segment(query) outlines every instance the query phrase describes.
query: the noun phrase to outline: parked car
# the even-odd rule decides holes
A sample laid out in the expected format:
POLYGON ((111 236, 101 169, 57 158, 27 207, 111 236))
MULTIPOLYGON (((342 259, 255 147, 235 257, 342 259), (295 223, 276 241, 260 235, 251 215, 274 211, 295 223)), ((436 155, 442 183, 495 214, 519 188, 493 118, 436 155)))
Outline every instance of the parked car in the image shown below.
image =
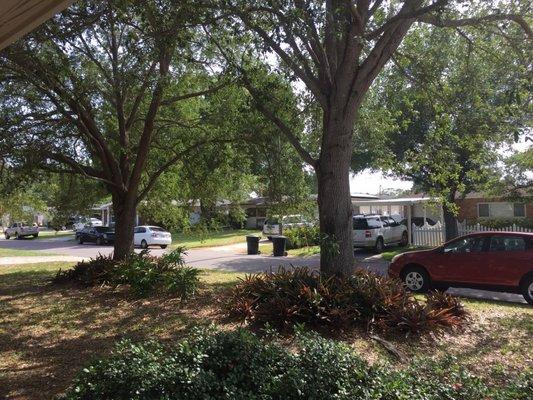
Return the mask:
MULTIPOLYGON (((418 227, 422 227, 424 224, 424 218, 422 217, 412 217, 411 219, 411 223, 418 227)), ((436 224, 436 221, 430 218, 425 219, 428 225, 432 226, 436 224)), ((408 223, 406 218, 404 218, 399 222, 402 224, 406 226, 407 226, 407 222, 408 223)))
POLYGON ((11 237, 18 238, 28 237, 31 236, 35 238, 38 237, 39 231, 38 226, 30 226, 20 222, 16 222, 18 223, 14 223, 7 228, 4 233, 6 239, 10 239, 11 237))
POLYGON ((304 219, 301 215, 289 215, 287 216, 283 216, 281 220, 281 225, 279 218, 270 218, 265 220, 262 231, 262 234, 271 240, 272 236, 280 235, 283 229, 289 229, 302 226, 309 225, 309 222, 304 219))
POLYGON ((75 232, 83 230, 86 227, 99 227, 103 226, 103 224, 101 220, 97 218, 87 218, 81 217, 83 218, 79 218, 76 222, 73 222, 72 227, 75 232))
POLYGON ((439 247, 429 250, 403 253, 393 258, 388 271, 390 277, 399 277, 410 291, 417 292, 425 292, 430 289, 446 290, 449 286, 475 288, 508 292, 521 293, 529 304, 533 304, 533 234, 529 233, 501 232, 483 232, 466 235, 450 241, 439 247))
POLYGON ((353 217, 353 242, 354 248, 373 248, 377 253, 382 252, 386 245, 398 244, 405 247, 408 243, 408 238, 407 227, 399 223, 392 218, 387 216, 375 215, 357 215, 353 217))
POLYGON ((76 232, 75 238, 78 244, 82 244, 86 242, 91 242, 100 245, 112 244, 114 241, 115 233, 113 228, 100 226, 92 227, 94 226, 86 226, 86 227, 76 232))
POLYGON ((156 245, 164 249, 172 242, 171 233, 160 227, 154 226, 139 226, 134 228, 134 245, 145 249, 152 245, 156 245))

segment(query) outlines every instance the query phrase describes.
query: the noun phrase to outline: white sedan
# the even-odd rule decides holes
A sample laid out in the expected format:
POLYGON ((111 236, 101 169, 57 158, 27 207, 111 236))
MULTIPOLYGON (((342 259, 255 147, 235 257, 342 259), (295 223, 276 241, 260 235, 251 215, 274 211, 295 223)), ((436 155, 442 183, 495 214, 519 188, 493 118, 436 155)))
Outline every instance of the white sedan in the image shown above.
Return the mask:
POLYGON ((134 228, 134 245, 139 246, 144 249, 148 248, 148 246, 154 245, 159 246, 164 249, 172 242, 171 233, 162 228, 155 226, 138 226, 134 228))

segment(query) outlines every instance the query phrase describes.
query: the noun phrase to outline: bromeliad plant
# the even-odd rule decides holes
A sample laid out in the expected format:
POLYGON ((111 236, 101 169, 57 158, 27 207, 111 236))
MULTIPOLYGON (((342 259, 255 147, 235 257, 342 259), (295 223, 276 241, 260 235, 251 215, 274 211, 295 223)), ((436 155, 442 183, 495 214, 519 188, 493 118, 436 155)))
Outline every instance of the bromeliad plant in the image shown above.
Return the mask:
POLYGON ((226 304, 229 315, 239 320, 260 325, 271 325, 282 330, 301 323, 317 328, 325 325, 341 329, 356 326, 375 328, 384 332, 407 333, 438 333, 462 327, 467 319, 467 314, 458 300, 446 294, 430 293, 426 302, 419 302, 411 293, 407 292, 400 281, 380 276, 364 270, 359 270, 349 277, 324 276, 305 267, 296 267, 291 269, 279 268, 277 272, 248 275, 230 291, 226 304))
POLYGON ((55 283, 75 282, 85 286, 106 285, 114 286, 123 285, 128 285, 135 296, 142 297, 158 292, 167 293, 185 299, 193 295, 199 286, 199 270, 186 266, 183 257, 186 253, 184 247, 179 247, 159 258, 151 256, 147 250, 137 253, 130 254, 124 261, 118 262, 109 257, 99 256, 86 262, 80 262, 71 269, 58 272, 54 280, 55 283))

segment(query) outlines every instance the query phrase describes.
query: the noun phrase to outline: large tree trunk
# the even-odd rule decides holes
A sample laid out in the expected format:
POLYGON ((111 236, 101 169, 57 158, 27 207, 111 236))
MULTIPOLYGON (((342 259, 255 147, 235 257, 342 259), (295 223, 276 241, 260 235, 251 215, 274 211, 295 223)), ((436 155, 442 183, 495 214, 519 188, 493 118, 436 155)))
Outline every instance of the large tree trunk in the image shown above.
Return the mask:
POLYGON ((318 183, 318 198, 320 229, 322 235, 321 252, 321 272, 330 275, 349 275, 354 269, 354 259, 352 235, 352 209, 349 180, 350 165, 352 150, 352 138, 353 122, 352 118, 340 117, 332 115, 324 117, 324 137, 320 159, 316 167, 316 171, 318 183))
POLYGON ((133 252, 133 231, 135 226, 136 208, 135 196, 130 194, 123 195, 113 195, 113 208, 115 216, 115 238, 113 260, 124 260, 127 256, 133 252))
POLYGON ((443 205, 443 210, 445 226, 445 240, 448 241, 453 239, 457 237, 458 233, 457 220, 454 213, 445 205, 443 205))

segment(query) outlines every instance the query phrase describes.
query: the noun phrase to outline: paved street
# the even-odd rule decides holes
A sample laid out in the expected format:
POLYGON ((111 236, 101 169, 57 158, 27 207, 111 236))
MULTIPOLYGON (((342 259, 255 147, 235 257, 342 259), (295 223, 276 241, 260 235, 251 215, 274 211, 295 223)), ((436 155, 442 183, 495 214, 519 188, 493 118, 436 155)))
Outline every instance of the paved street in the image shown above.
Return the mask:
MULTIPOLYGON (((307 266, 313 268, 319 268, 319 256, 303 257, 277 257, 261 255, 250 256, 245 254, 246 244, 241 244, 208 248, 200 248, 189 250, 185 260, 187 264, 195 267, 212 269, 216 268, 247 273, 265 271, 282 266, 307 266)), ((64 261, 77 261, 97 256, 99 254, 107 255, 112 253, 112 246, 98 246, 94 244, 87 244, 79 245, 70 237, 58 237, 56 238, 34 240, 30 239, 10 240, 0 239, 0 248, 4 248, 35 251, 42 251, 44 256, 14 257, 0 257, 0 268, 4 265, 39 262, 64 261)), ((523 297, 517 294, 493 292, 480 290, 451 288, 448 293, 466 297, 492 300, 525 303, 523 297)), ((386 274, 388 262, 382 260, 380 256, 363 251, 356 251, 356 264, 379 274, 386 274)), ((166 251, 158 248, 150 248, 152 255, 161 255, 166 251)))

